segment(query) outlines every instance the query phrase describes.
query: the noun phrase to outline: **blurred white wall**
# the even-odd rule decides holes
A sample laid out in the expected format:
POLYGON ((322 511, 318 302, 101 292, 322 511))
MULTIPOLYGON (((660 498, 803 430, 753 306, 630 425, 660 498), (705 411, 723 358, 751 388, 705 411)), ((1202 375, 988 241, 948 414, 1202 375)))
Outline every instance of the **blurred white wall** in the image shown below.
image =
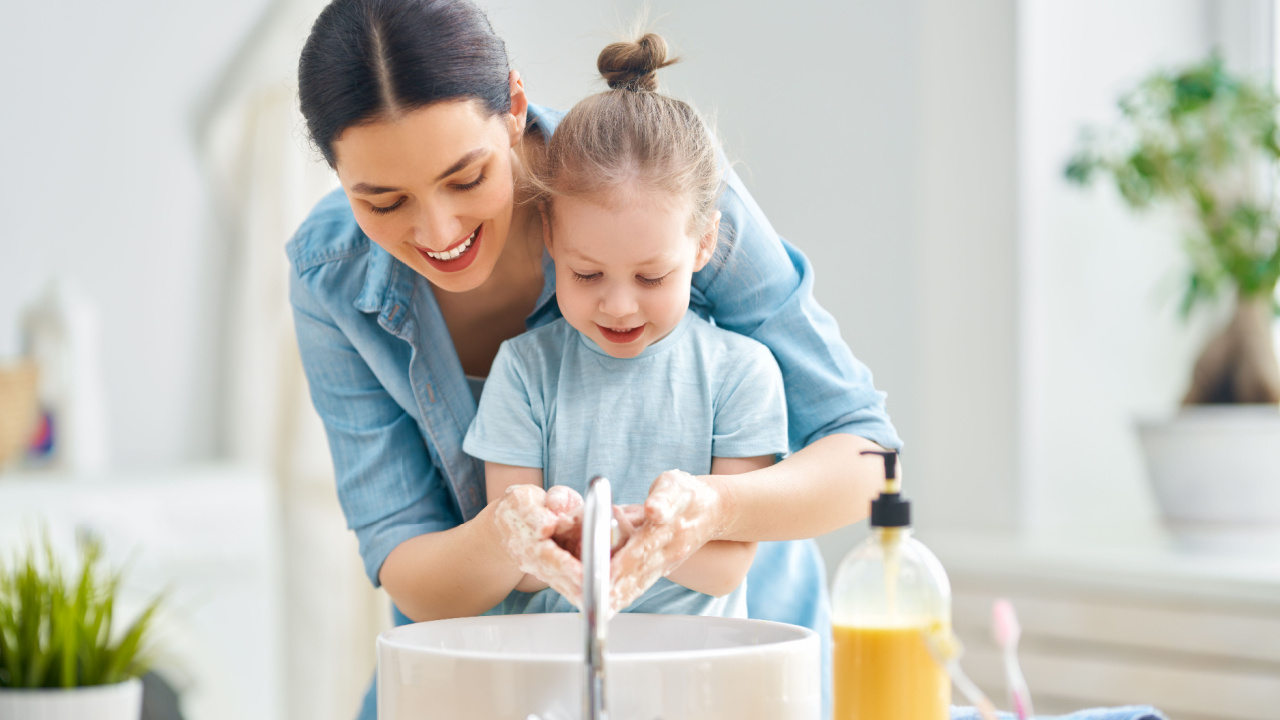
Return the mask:
POLYGON ((212 455, 215 446, 221 327, 217 293, 221 256, 211 242, 213 227, 208 192, 197 157, 196 134, 210 92, 270 0, 193 1, 129 0, 105 3, 76 0, 63 3, 5 2, 0 30, 0 169, 0 337, 0 357, 17 351, 17 314, 52 275, 64 276, 97 306, 111 454, 121 466, 165 465, 212 455))

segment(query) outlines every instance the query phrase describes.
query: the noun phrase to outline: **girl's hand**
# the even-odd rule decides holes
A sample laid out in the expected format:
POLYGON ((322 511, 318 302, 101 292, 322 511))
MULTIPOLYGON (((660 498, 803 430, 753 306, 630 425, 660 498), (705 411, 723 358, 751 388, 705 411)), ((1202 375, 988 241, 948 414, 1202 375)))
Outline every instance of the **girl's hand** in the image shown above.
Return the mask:
POLYGON ((542 580, 576 606, 581 606, 582 570, 581 561, 556 542, 557 535, 570 532, 581 516, 581 497, 568 488, 553 488, 550 493, 535 485, 517 484, 508 488, 495 509, 494 517, 504 548, 520 570, 542 580))
POLYGON ((638 525, 624 546, 612 557, 610 611, 616 612, 628 606, 661 577, 668 574, 709 541, 715 539, 724 529, 724 509, 720 493, 701 479, 680 470, 663 472, 654 482, 644 505, 642 522, 631 524, 638 525))

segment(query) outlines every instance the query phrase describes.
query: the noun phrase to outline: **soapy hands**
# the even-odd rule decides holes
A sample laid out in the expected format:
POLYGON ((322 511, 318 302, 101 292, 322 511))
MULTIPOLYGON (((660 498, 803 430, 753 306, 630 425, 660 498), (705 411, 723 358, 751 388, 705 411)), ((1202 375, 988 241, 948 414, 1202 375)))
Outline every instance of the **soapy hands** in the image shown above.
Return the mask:
POLYGON ((653 484, 643 506, 630 506, 623 510, 634 518, 638 509, 640 514, 629 539, 613 556, 611 563, 611 612, 616 612, 630 605, 660 578, 669 574, 722 531, 719 495, 713 488, 695 476, 680 470, 670 470, 661 474, 653 484))
MULTIPOLYGON (((643 505, 614 506, 613 513, 620 530, 620 543, 615 547, 611 563, 610 615, 630 605, 660 578, 668 574, 720 532, 720 498, 713 488, 691 474, 678 470, 671 470, 659 475, 643 505)), ((546 583, 576 606, 581 608, 583 576, 581 549, 583 497, 566 486, 555 486, 545 492, 535 485, 510 486, 495 513, 506 550, 521 569, 546 583)))
POLYGON ((546 583, 576 606, 581 606, 582 584, 582 565, 577 553, 565 549, 574 546, 574 533, 580 539, 581 533, 582 497, 569 487, 557 486, 548 491, 529 483, 510 486, 496 508, 495 521, 505 549, 520 570, 546 583))

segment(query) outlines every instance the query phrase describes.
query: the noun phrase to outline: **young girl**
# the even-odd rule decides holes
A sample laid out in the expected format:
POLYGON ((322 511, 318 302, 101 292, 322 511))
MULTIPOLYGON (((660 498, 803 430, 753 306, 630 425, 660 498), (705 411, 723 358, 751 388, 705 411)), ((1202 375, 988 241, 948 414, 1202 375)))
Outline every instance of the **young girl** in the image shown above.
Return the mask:
MULTIPOLYGON (((565 516, 574 512, 590 478, 601 473, 611 479, 616 504, 640 504, 650 497, 651 484, 668 486, 677 497, 685 474, 738 474, 767 466, 788 449, 783 380, 773 356, 762 343, 715 326, 690 309, 691 279, 716 256, 720 214, 715 207, 723 180, 716 145, 708 128, 687 103, 656 93, 656 70, 670 64, 662 37, 648 33, 636 43, 613 43, 599 55, 598 66, 612 89, 579 102, 561 122, 532 178, 543 216, 544 242, 554 263, 556 296, 563 318, 501 344, 463 448, 484 462, 490 503, 523 486, 568 487, 552 493, 565 516)), ((744 580, 755 553, 755 543, 713 540, 661 579, 654 573, 624 573, 631 584, 615 589, 613 604, 631 611, 746 617, 744 580)), ((581 587, 574 560, 561 551, 559 571, 547 573, 545 563, 522 564, 522 569, 542 572, 543 579, 526 574, 502 607, 502 612, 561 612, 573 610, 581 587)), ((642 527, 628 543, 643 547, 647 530, 642 527)))

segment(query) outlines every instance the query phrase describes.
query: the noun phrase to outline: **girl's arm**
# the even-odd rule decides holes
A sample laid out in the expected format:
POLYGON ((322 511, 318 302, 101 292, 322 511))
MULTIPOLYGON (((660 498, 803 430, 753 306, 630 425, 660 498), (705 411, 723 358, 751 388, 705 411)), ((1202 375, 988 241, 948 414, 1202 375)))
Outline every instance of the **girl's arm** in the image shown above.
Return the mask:
MULTIPOLYGON (((745 579, 755 555, 756 543, 725 540, 716 540, 707 543, 667 576, 670 580, 695 591, 718 597, 728 594, 741 585, 745 579)), ((713 458, 711 472, 715 476, 738 475, 770 466, 774 461, 774 455, 750 458, 713 458)), ((730 484, 737 479, 720 478, 730 484)))

